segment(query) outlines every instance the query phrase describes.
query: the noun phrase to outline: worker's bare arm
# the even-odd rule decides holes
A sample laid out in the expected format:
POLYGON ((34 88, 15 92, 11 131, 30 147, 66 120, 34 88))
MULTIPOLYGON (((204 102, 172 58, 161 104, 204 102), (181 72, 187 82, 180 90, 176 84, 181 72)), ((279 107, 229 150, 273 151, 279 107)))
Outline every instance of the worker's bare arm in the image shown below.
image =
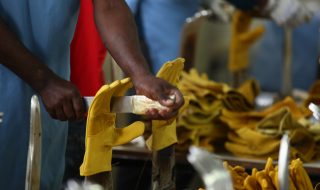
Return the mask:
POLYGON ((10 29, 4 21, 0 17, 0 63, 2 64, 14 73, 33 88, 41 97, 47 110, 53 118, 64 120, 81 118, 83 117, 84 107, 78 90, 69 82, 60 78, 27 49, 20 41, 18 36, 10 29))

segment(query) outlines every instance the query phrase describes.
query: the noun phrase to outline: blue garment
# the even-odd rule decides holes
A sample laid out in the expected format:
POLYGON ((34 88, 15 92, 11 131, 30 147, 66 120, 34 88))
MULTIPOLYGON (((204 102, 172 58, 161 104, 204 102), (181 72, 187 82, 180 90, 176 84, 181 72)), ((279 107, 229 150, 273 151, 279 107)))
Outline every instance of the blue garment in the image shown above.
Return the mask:
MULTIPOLYGON (((251 73, 260 83, 262 90, 276 92, 280 92, 282 88, 282 79, 284 56, 284 30, 274 23, 275 22, 267 21, 265 23, 266 31, 263 37, 252 47, 250 65, 251 63, 251 73)), ((315 81, 317 76, 318 62, 318 58, 320 54, 320 35, 319 31, 320 25, 320 15, 316 15, 311 22, 300 26, 293 30, 292 41, 292 84, 294 88, 308 90, 315 81)))
MULTIPOLYGON (((65 79, 69 79, 69 47, 74 31, 78 13, 79 4, 78 0, 69 1, 59 0, 34 0, 30 1, 26 0, 17 2, 10 0, 0 0, 0 16, 17 35, 26 47, 56 73, 61 77, 65 79)), ((26 165, 29 139, 30 117, 30 104, 31 96, 35 93, 28 85, 12 72, 2 65, 0 65, 0 111, 4 113, 3 123, 0 128, 0 185, 1 189, 16 190, 20 190, 24 189, 26 174, 26 165)), ((67 123, 51 119, 41 102, 42 128, 41 188, 42 190, 55 190, 60 189, 64 171, 66 138, 68 129, 67 123)))
POLYGON ((181 33, 183 25, 187 17, 193 16, 196 11, 197 11, 200 4, 200 0, 140 0, 140 6, 139 9, 137 7, 137 3, 139 0, 126 0, 134 14, 137 8, 140 12, 140 22, 139 26, 148 49, 151 62, 152 71, 156 73, 166 61, 173 60, 179 56, 180 44, 181 33))

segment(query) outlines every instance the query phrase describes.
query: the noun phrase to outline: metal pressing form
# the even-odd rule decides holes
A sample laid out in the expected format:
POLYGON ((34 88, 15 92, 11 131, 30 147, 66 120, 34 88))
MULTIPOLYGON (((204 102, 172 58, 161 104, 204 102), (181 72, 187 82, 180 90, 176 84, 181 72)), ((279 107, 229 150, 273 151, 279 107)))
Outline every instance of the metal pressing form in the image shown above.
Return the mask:
POLYGON ((220 159, 218 159, 212 154, 208 152, 203 149, 193 146, 191 146, 189 150, 189 154, 187 158, 190 163, 191 163, 201 176, 206 187, 206 190, 228 190, 233 189, 232 180, 229 172, 224 168, 223 163, 220 159))
POLYGON ((40 188, 40 184, 41 162, 41 138, 42 134, 41 123, 41 119, 40 104, 37 96, 33 95, 31 99, 30 125, 30 131, 29 146, 28 150, 27 167, 26 173, 25 190, 39 190, 40 188))
POLYGON ((278 178, 280 185, 280 190, 288 190, 289 188, 289 171, 288 166, 289 168, 290 151, 290 147, 289 138, 288 134, 284 134, 281 140, 279 154, 279 158, 278 162, 279 172, 278 178))
POLYGON ((292 52, 292 29, 288 28, 284 28, 284 35, 285 39, 284 50, 284 57, 283 70, 283 74, 282 88, 281 95, 285 97, 286 96, 288 96, 292 94, 292 52))

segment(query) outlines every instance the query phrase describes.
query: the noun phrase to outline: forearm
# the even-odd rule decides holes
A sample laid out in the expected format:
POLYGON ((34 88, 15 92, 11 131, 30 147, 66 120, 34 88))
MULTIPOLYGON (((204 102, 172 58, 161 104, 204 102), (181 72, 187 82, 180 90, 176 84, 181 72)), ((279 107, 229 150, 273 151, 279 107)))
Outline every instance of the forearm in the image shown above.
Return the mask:
POLYGON ((45 66, 41 62, 41 61, 31 54, 18 39, 16 35, 10 30, 0 17, 0 63, 5 66, 17 75, 23 80, 27 82, 30 86, 36 90, 41 89, 44 84, 44 79, 49 76, 54 74, 45 66))
POLYGON ((133 79, 133 80, 138 77, 150 74, 146 61, 141 51, 136 27, 134 19, 129 9, 124 0, 93 0, 94 4, 95 14, 95 18, 98 28, 101 37, 109 51, 113 57, 125 73, 133 79))

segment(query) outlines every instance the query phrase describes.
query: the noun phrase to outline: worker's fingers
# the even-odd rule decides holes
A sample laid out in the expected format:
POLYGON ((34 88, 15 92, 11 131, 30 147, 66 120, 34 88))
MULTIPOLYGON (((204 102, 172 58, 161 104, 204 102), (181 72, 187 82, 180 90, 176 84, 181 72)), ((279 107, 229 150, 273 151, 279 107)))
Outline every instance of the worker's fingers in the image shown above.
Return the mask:
POLYGON ((149 109, 146 114, 147 115, 147 119, 154 120, 167 120, 172 118, 176 116, 177 116, 178 112, 178 110, 174 110, 169 108, 167 109, 160 110, 154 109, 149 109))
POLYGON ((61 107, 56 108, 55 110, 55 114, 53 114, 57 117, 55 119, 61 120, 62 121, 66 121, 68 119, 64 112, 62 105, 61 107))
POLYGON ((79 120, 82 119, 83 119, 85 111, 85 106, 81 97, 76 97, 78 98, 73 98, 72 101, 73 107, 75 114, 75 119, 79 120))
POLYGON ((177 109, 181 107, 184 103, 184 99, 182 95, 178 89, 176 88, 172 88, 166 93, 162 93, 164 94, 159 95, 159 100, 160 104, 164 105, 165 106, 170 107, 174 109, 177 109))
POLYGON ((73 108, 73 105, 72 100, 70 101, 66 101, 65 104, 64 102, 62 106, 64 114, 68 121, 69 120, 74 120, 76 118, 76 114, 73 108))

